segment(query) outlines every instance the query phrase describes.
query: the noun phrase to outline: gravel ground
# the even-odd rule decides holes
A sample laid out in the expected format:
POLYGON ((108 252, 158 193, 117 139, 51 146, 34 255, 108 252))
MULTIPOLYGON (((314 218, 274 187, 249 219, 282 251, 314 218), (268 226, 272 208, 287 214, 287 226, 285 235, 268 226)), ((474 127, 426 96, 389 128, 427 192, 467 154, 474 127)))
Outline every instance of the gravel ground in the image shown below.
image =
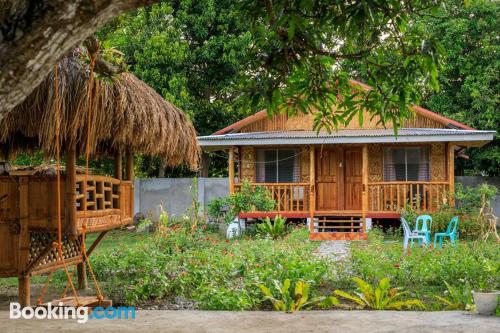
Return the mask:
POLYGON ((334 261, 344 261, 349 258, 350 250, 349 245, 349 241, 323 241, 318 249, 316 253, 319 257, 326 258, 330 259, 334 261))

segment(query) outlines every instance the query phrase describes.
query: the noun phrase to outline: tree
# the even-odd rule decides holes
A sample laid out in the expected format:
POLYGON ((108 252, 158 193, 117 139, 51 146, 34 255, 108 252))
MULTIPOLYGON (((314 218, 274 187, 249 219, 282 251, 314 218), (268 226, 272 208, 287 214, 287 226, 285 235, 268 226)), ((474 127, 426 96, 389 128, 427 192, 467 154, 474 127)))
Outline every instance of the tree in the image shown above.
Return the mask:
MULTIPOLYGON (((441 88, 441 92, 429 94, 424 102, 429 108, 478 129, 488 129, 500 132, 500 107, 499 102, 500 80, 500 42, 498 35, 500 24, 500 4, 495 1, 485 1, 481 0, 471 1, 465 7, 462 0, 447 0, 445 9, 441 10, 436 17, 425 18, 422 23, 428 25, 433 36, 439 38, 446 52, 446 56, 439 80, 441 88)), ((477 173, 481 172, 491 175, 500 175, 500 140, 498 136, 493 142, 480 149, 469 149, 470 160, 460 162, 457 169, 467 173, 477 173)))
POLYGON ((440 45, 428 32, 425 25, 415 25, 414 17, 428 15, 437 9, 438 1, 410 1, 390 0, 384 1, 278 0, 247 0, 242 2, 242 17, 251 17, 254 42, 252 46, 247 73, 246 88, 256 101, 264 102, 271 112, 284 112, 295 113, 297 109, 305 113, 317 109, 314 125, 318 129, 325 128, 330 130, 351 119, 357 115, 362 123, 363 109, 380 116, 383 123, 391 121, 396 129, 403 119, 413 114, 409 104, 418 104, 422 97, 421 92, 426 86, 438 90, 437 74, 440 62, 440 45), (353 74, 341 66, 346 59, 365 69, 368 84, 375 88, 368 91, 354 87, 349 81, 353 74))
POLYGON ((0 77, 0 120, 3 115, 25 99, 44 79, 58 60, 112 18, 124 12, 155 2, 151 0, 55 0, 0 0, 0 60, 1 64, 0 77))
MULTIPOLYGON (((248 29, 248 22, 239 17, 235 2, 230 0, 209 0, 202 2, 195 2, 187 0, 164 1, 150 7, 139 10, 116 19, 102 29, 99 33, 103 44, 108 48, 114 47, 123 52, 131 71, 165 97, 190 115, 200 135, 210 134, 232 122, 237 121, 251 112, 248 99, 241 91, 235 88, 239 78, 244 71, 247 54, 252 39, 248 29)), ((159 161, 146 159, 143 171, 150 175, 163 174, 190 175, 190 171, 182 169, 164 170, 159 161)), ((223 159, 213 156, 211 172, 219 172, 228 166, 223 159)))
MULTIPOLYGON (((439 58, 435 42, 426 35, 425 30, 409 34, 410 18, 416 14, 425 14, 439 3, 433 0, 395 0, 375 1, 355 0, 350 2, 323 0, 259 0, 240 0, 235 3, 236 18, 251 21, 253 39, 248 59, 247 79, 242 81, 242 91, 269 106, 270 110, 276 112, 290 105, 289 111, 299 108, 305 112, 316 106, 320 111, 316 126, 330 128, 342 121, 361 113, 355 104, 360 105, 381 116, 384 121, 392 120, 397 125, 400 119, 410 115, 408 104, 418 102, 420 95, 418 87, 420 83, 437 88, 437 70, 439 58), (376 88, 359 98, 360 91, 353 94, 348 82, 348 74, 336 65, 344 59, 352 59, 366 63, 369 70, 370 84, 376 88), (391 48, 381 48, 382 41, 393 43, 391 48), (338 105, 341 112, 332 112, 332 105, 338 105), (338 104, 338 96, 346 96, 338 104)), ((5 112, 21 101, 45 76, 57 59, 79 43, 109 19, 123 11, 152 2, 136 0, 52 1, 7 0, 2 3, 2 28, 2 37, 0 55, 4 64, 0 77, 2 103, 0 112, 5 112)))

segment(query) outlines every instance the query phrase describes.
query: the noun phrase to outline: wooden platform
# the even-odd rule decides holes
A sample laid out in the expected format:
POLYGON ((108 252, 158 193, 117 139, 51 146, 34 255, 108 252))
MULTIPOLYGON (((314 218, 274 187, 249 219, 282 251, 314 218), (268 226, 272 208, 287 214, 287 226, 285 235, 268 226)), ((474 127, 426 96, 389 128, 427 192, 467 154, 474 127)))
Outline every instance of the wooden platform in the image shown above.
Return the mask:
POLYGON ((363 232, 320 232, 318 233, 310 233, 309 235, 309 239, 312 240, 318 241, 335 240, 366 240, 367 238, 367 234, 363 232))
MULTIPOLYGON (((92 296, 84 296, 78 297, 79 304, 78 305, 75 297, 71 296, 72 297, 65 297, 60 299, 56 299, 51 301, 50 302, 52 306, 58 306, 61 302, 63 307, 88 307, 93 308, 99 306, 104 308, 112 306, 112 300, 106 300, 99 301, 98 297, 92 296)), ((43 305, 48 306, 48 302, 43 305)))
POLYGON ((283 212, 272 211, 268 212, 244 212, 239 214, 239 218, 248 218, 259 219, 268 217, 272 219, 276 217, 275 216, 279 215, 286 218, 307 218, 311 215, 310 214, 309 212, 283 212))

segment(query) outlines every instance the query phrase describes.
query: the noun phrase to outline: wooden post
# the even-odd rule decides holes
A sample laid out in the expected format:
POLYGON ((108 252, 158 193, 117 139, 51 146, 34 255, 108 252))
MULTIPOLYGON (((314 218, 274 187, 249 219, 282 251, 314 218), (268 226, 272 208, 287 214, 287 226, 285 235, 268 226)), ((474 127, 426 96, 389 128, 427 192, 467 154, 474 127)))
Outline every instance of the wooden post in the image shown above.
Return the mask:
POLYGON ((451 207, 455 207, 454 186, 454 146, 452 143, 448 143, 448 159, 447 157, 448 165, 448 170, 449 192, 449 204, 451 207))
POLYGON ((366 234, 366 216, 368 209, 368 172, 369 174, 368 165, 369 161, 368 160, 368 145, 364 144, 362 148, 362 212, 363 230, 366 234))
POLYGON ((210 156, 207 152, 203 152, 201 158, 201 164, 200 173, 200 177, 208 177, 209 173, 210 157, 210 156))
POLYGON ((65 181, 66 187, 65 210, 66 229, 70 234, 71 236, 76 237, 78 236, 78 230, 76 212, 76 152, 75 147, 68 148, 66 159, 66 177, 65 181))
POLYGON ((122 152, 119 150, 118 149, 115 153, 114 164, 114 178, 121 180, 122 178, 122 152))
POLYGON ((309 167, 310 167, 309 174, 309 182, 310 180, 309 189, 309 198, 310 222, 309 229, 310 233, 314 233, 314 218, 316 202, 315 201, 315 148, 312 144, 309 148, 309 155, 310 160, 309 167))
POLYGON ((26 271, 28 266, 29 256, 30 237, 28 228, 29 218, 29 178, 25 177, 20 177, 18 186, 19 190, 19 219, 20 227, 18 247, 19 247, 18 260, 18 301, 22 307, 30 305, 30 280, 29 275, 26 271))
POLYGON ((134 205, 134 180, 135 176, 134 171, 134 155, 132 151, 133 150, 128 149, 127 151, 126 162, 126 180, 131 182, 131 192, 129 200, 129 211, 130 211, 132 215, 131 216, 133 219, 134 205))
POLYGON ((25 276, 21 277, 21 275, 18 279, 18 303, 22 306, 20 307, 30 306, 30 278, 29 276, 25 276))
POLYGON ((86 271, 86 267, 85 262, 77 263, 78 288, 78 289, 83 290, 88 288, 88 281, 86 271))
POLYGON ((134 157, 133 153, 129 150, 128 152, 127 150, 126 163, 126 180, 131 181, 135 180, 134 179, 134 157))
POLYGON ((234 163, 234 147, 230 147, 229 149, 228 168, 229 188, 229 193, 232 194, 234 193, 234 180, 235 176, 234 163))

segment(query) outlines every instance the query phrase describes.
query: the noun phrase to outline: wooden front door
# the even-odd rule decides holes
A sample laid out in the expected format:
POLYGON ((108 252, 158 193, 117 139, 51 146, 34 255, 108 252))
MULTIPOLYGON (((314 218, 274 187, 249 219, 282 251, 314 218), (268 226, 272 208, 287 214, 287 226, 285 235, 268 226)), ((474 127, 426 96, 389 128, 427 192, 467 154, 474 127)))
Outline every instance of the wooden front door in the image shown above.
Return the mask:
POLYGON ((316 154, 316 210, 338 210, 338 191, 340 175, 339 174, 340 153, 338 148, 319 148, 316 154))
POLYGON ((345 203, 344 210, 362 210, 362 150, 359 148, 349 148, 345 150, 345 172, 344 170, 345 178, 344 186, 345 190, 344 193, 345 203))
POLYGON ((361 210, 362 176, 362 148, 324 147, 317 149, 316 158, 316 210, 320 211, 337 210, 361 210))

